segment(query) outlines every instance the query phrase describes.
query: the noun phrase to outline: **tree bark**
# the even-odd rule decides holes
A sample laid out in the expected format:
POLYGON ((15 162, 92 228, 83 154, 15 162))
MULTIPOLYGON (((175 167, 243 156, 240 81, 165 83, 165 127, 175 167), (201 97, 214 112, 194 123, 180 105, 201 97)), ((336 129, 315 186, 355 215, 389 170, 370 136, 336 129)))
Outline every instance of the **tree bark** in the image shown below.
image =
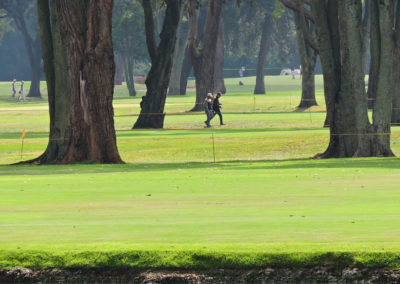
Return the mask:
POLYGON ((187 91, 187 87, 188 79, 192 71, 192 65, 190 57, 190 55, 188 47, 186 47, 185 50, 183 63, 182 64, 182 68, 180 78, 180 94, 182 95, 186 95, 187 91))
POLYGON ((165 114, 164 110, 168 87, 170 79, 177 32, 182 4, 182 0, 166 0, 167 6, 162 31, 160 35, 160 42, 157 48, 156 46, 153 17, 151 5, 147 0, 143 0, 143 6, 145 14, 146 30, 146 38, 152 65, 146 80, 147 92, 143 100, 141 112, 133 128, 135 129, 142 128, 163 128, 165 114))
POLYGON ((260 44, 260 48, 257 63, 257 69, 256 84, 254 94, 266 94, 265 85, 265 74, 264 76, 265 63, 268 50, 268 41, 270 37, 273 27, 273 16, 266 12, 264 22, 262 29, 262 34, 260 44))
POLYGON ((221 16, 223 0, 219 0, 209 1, 208 5, 207 16, 201 41, 202 45, 201 50, 197 46, 198 22, 198 17, 197 0, 189 0, 189 35, 188 44, 190 52, 192 65, 194 69, 194 73, 196 80, 196 101, 195 105, 190 111, 199 111, 203 110, 203 103, 208 93, 212 93, 214 90, 214 77, 215 61, 219 24, 221 16))
POLYGON ((370 40, 371 17, 371 13, 370 8, 371 7, 370 2, 372 0, 365 0, 364 3, 364 10, 362 24, 362 62, 364 73, 365 74, 367 70, 367 65, 369 52, 370 40))
POLYGON ((123 65, 123 61, 120 54, 116 54, 115 57, 116 72, 115 73, 115 85, 122 85, 123 81, 123 69, 124 71, 123 65))
POLYGON ((399 126, 400 124, 400 1, 396 0, 397 3, 395 12, 394 33, 393 40, 394 38, 393 51, 393 56, 392 79, 392 90, 393 94, 392 101, 392 120, 391 118, 392 125, 399 126))
POLYGON ((379 39, 379 73, 377 79, 377 84, 376 99, 373 111, 373 120, 372 129, 373 133, 371 147, 369 155, 374 156, 378 156, 389 157, 394 155, 391 149, 390 141, 392 110, 392 70, 393 64, 392 60, 394 43, 393 38, 393 8, 391 0, 371 0, 373 6, 371 6, 371 13, 378 13, 378 17, 374 17, 376 21, 371 23, 379 27, 378 31, 379 33, 374 39, 379 39), (372 7, 376 8, 373 11, 372 7))
POLYGON ((131 54, 128 52, 126 52, 124 58, 123 63, 124 61, 124 72, 127 85, 129 93, 129 96, 135 97, 137 94, 135 87, 135 81, 134 74, 133 69, 134 71, 134 65, 135 61, 131 54))
POLYGON ((373 116, 373 124, 369 124, 363 69, 362 54, 358 52, 362 46, 362 10, 361 1, 343 0, 329 0, 326 5, 325 1, 312 0, 320 48, 321 61, 323 65, 328 114, 330 118, 330 143, 326 152, 316 156, 320 158, 339 157, 354 157, 387 156, 393 155, 390 149, 390 131, 389 127, 390 117, 390 79, 391 65, 386 64, 390 61, 391 45, 390 41, 391 35, 390 30, 392 25, 383 19, 390 19, 389 0, 381 1, 371 0, 371 10, 378 13, 374 20, 373 16, 371 26, 378 26, 378 35, 370 37, 376 39, 384 37, 383 41, 379 40, 379 60, 373 64, 378 64, 380 69, 377 87, 377 98, 373 116), (335 45, 339 44, 340 49, 335 45))
MULTIPOLYGON (((315 94, 315 69, 317 56, 317 52, 310 45, 307 40, 304 36, 304 32, 313 32, 313 27, 308 27, 310 31, 303 31, 302 25, 300 21, 300 16, 298 12, 294 10, 294 17, 295 21, 296 31, 299 53, 301 61, 302 71, 302 92, 301 101, 298 108, 308 108, 317 105, 315 94)), ((310 26, 312 24, 306 23, 310 26)))
POLYGON ((176 43, 175 49, 172 69, 170 82, 169 86, 168 95, 181 95, 181 87, 180 83, 183 64, 185 56, 185 51, 187 43, 188 35, 187 22, 183 22, 183 19, 181 19, 178 29, 178 37, 176 43))
POLYGON ((215 63, 214 78, 214 93, 220 93, 225 94, 226 92, 226 88, 224 80, 224 55, 225 51, 224 30, 224 24, 223 17, 221 16, 219 25, 217 42, 216 53, 215 63))
POLYGON ((113 0, 105 0, 101 1, 91 0, 80 1, 76 0, 56 0, 57 10, 60 21, 60 29, 68 60, 69 74, 69 85, 71 93, 70 112, 70 134, 68 138, 68 145, 64 155, 59 162, 67 164, 85 161, 97 163, 122 163, 117 149, 114 125, 114 115, 112 103, 113 97, 115 67, 111 31, 111 22, 113 6, 113 0))
POLYGON ((50 1, 50 7, 48 0, 38 0, 38 17, 40 29, 40 35, 42 43, 42 48, 44 68, 47 84, 50 121, 50 128, 49 141, 45 152, 39 157, 29 162, 41 164, 58 164, 64 156, 68 144, 70 134, 70 97, 69 78, 66 52, 61 40, 59 19, 55 5, 55 1, 50 1))

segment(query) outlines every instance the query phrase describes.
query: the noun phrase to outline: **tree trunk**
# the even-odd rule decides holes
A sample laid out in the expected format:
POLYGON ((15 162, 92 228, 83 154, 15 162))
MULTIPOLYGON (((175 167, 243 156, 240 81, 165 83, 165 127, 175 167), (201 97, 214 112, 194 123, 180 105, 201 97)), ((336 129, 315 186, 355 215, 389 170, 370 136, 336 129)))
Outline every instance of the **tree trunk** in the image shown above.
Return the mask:
POLYGON ((127 52, 124 57, 124 65, 123 63, 124 68, 124 72, 127 85, 129 93, 129 96, 133 96, 132 97, 136 96, 137 93, 135 88, 135 84, 134 71, 133 73, 134 67, 134 58, 127 52))
POLYGON ((265 64, 268 48, 268 40, 272 31, 273 27, 273 16, 272 16, 268 13, 266 13, 263 26, 262 29, 262 35, 260 43, 260 47, 257 64, 257 69, 256 84, 254 92, 254 94, 266 94, 265 85, 265 76, 264 74, 265 64))
POLYGON ((208 92, 211 93, 214 91, 214 77, 215 61, 219 24, 221 16, 223 0, 219 0, 209 1, 206 21, 201 41, 202 45, 201 49, 197 48, 198 19, 197 0, 189 0, 189 36, 188 45, 190 49, 191 60, 196 80, 196 101, 195 105, 190 111, 199 111, 203 110, 203 104, 208 92))
POLYGON ((173 64, 169 86, 168 95, 181 95, 181 88, 180 83, 182 70, 183 66, 183 62, 185 57, 185 51, 187 43, 188 35, 187 23, 183 22, 181 18, 181 20, 178 29, 178 37, 176 43, 174 55, 173 64))
POLYGON ((152 65, 146 80, 147 92, 143 100, 141 112, 133 128, 135 129, 142 128, 163 128, 165 114, 164 110, 168 86, 169 84, 173 60, 173 56, 175 47, 177 30, 179 22, 181 9, 183 2, 180 0, 167 0, 167 6, 162 31, 160 35, 160 43, 156 48, 152 10, 150 2, 142 2, 144 7, 146 26, 146 38, 152 65))
POLYGON ((65 47, 68 61, 71 97, 70 112, 70 134, 68 138, 68 145, 64 155, 60 162, 66 164, 87 161, 98 163, 122 163, 117 149, 114 125, 114 115, 112 103, 113 97, 115 68, 111 32, 111 22, 113 6, 113 0, 98 1, 94 0, 75 1, 67 0, 60 0, 56 2, 60 23, 61 36, 65 47))
POLYGON ((123 72, 124 70, 123 65, 123 61, 120 54, 116 54, 115 57, 116 72, 115 73, 115 85, 122 85, 123 81, 123 72))
POLYGON ((394 155, 391 149, 390 140, 390 129, 392 114, 392 86, 393 46, 393 20, 392 0, 371 0, 373 6, 371 6, 371 13, 377 13, 372 24, 379 27, 377 36, 374 36, 374 40, 379 39, 379 73, 377 79, 377 84, 376 99, 373 111, 373 132, 370 153, 367 155, 374 156, 390 157, 394 155))
POLYGON ((390 19, 389 12, 389 0, 380 1, 376 0, 371 0, 371 11, 378 13, 375 18, 373 16, 371 26, 377 25, 379 34, 371 37, 384 39, 379 42, 379 60, 373 63, 379 65, 380 71, 377 86, 377 98, 373 116, 374 120, 373 125, 369 123, 366 98, 363 67, 361 50, 362 44, 361 29, 362 9, 361 2, 348 0, 329 0, 327 4, 318 0, 312 0, 320 48, 321 60, 323 64, 328 115, 331 115, 330 122, 330 143, 326 152, 316 156, 325 158, 334 157, 354 157, 391 156, 390 143, 390 131, 389 127, 390 117, 390 95, 391 66, 390 62, 391 46, 391 24, 384 19, 390 19), (334 74, 340 74, 340 78, 331 75, 334 74), (340 43, 340 49, 335 45, 340 43))
POLYGON ((400 3, 398 0, 395 12, 394 34, 393 55, 392 78, 392 90, 393 94, 392 101, 392 120, 391 118, 392 125, 400 126, 400 3))
POLYGON ((373 48, 374 48, 371 43, 371 56, 370 67, 368 83, 367 97, 368 101, 368 109, 373 109, 376 98, 376 90, 375 73, 379 71, 377 70, 375 70, 374 61, 374 55, 373 48))
POLYGON ((182 68, 180 78, 180 94, 182 95, 186 95, 187 91, 187 87, 188 79, 192 71, 192 65, 191 61, 188 47, 186 47, 184 55, 184 59, 182 64, 182 68))
MULTIPOLYGON (((302 69, 302 92, 301 101, 298 108, 308 108, 317 105, 315 94, 315 68, 317 56, 317 52, 311 47, 307 40, 304 36, 302 26, 300 22, 300 18, 299 13, 295 11, 294 15, 296 31, 299 53, 301 61, 302 69)), ((311 33, 313 28, 314 27, 310 27, 311 33)))
POLYGON ((372 0, 365 0, 364 3, 364 9, 362 25, 362 62, 364 73, 365 74, 367 70, 367 64, 369 52, 370 40, 370 32, 371 20, 370 1, 372 0))
POLYGON ((40 86, 40 81, 42 72, 41 59, 41 54, 36 54, 37 58, 35 58, 31 64, 31 85, 27 97, 41 97, 40 86))
POLYGON ((70 134, 70 97, 69 78, 66 52, 61 40, 59 21, 55 5, 55 1, 50 1, 50 8, 48 0, 38 0, 38 15, 42 45, 44 68, 47 82, 50 122, 50 130, 48 146, 43 154, 39 157, 31 162, 42 164, 57 164, 63 157, 67 147, 70 134))
POLYGON ((224 24, 223 17, 221 16, 219 25, 217 42, 216 53, 215 63, 214 78, 214 93, 220 93, 225 94, 226 92, 226 88, 224 80, 224 55, 225 51, 224 32, 224 24))

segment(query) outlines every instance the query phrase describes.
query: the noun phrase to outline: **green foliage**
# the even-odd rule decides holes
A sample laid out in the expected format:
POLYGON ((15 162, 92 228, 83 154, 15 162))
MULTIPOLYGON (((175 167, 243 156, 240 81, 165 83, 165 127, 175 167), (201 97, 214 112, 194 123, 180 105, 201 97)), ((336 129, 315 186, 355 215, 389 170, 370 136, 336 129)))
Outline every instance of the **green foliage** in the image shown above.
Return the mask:
POLYGON ((148 58, 145 35, 144 18, 143 10, 141 4, 136 0, 116 0, 114 4, 113 25, 113 39, 115 51, 126 56, 131 56, 136 60, 147 60, 148 58))

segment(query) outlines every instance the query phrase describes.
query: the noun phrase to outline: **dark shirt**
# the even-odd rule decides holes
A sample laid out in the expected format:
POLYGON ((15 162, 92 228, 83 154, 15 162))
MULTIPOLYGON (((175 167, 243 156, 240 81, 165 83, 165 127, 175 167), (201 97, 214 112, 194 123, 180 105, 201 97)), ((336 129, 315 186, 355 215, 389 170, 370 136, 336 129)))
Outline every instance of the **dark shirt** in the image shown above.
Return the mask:
POLYGON ((216 97, 213 102, 213 110, 217 112, 221 111, 220 110, 220 106, 221 108, 219 101, 218 97, 217 99, 216 97))

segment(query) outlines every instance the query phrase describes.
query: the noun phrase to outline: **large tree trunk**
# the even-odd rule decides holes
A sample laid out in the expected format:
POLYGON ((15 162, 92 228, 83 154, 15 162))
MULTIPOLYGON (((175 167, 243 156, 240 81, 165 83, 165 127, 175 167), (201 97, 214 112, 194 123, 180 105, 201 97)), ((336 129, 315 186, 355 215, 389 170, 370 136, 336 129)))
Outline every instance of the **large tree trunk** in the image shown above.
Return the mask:
POLYGON ((217 42, 216 53, 215 63, 214 78, 214 92, 216 93, 220 93, 225 94, 226 92, 226 88, 224 80, 224 55, 225 51, 224 32, 224 24, 223 17, 221 16, 219 25, 217 42))
POLYGON ((380 56, 373 64, 378 64, 380 71, 377 86, 377 98, 373 116, 374 120, 373 125, 369 123, 368 117, 363 68, 362 55, 359 51, 362 47, 361 28, 362 9, 361 2, 348 0, 329 0, 327 6, 324 2, 317 0, 312 0, 320 48, 321 60, 323 64, 328 115, 331 115, 330 124, 330 143, 326 152, 316 157, 358 157, 381 156, 391 156, 390 143, 390 96, 387 95, 390 93, 391 67, 390 63, 391 43, 390 23, 383 19, 389 19, 389 0, 381 1, 379 5, 377 0, 371 0, 372 6, 371 10, 379 14, 372 18, 372 26, 378 26, 378 35, 370 38, 383 39, 379 43, 380 56), (334 74, 340 74, 340 78, 331 75, 334 74), (340 49, 335 45, 339 43, 340 49))
POLYGON ((364 9, 362 24, 362 62, 364 73, 365 74, 367 70, 368 57, 369 53, 370 39, 371 14, 370 7, 371 7, 370 2, 372 0, 365 0, 363 5, 364 7, 363 11, 364 9))
POLYGON ((168 95, 181 95, 181 87, 180 83, 183 64, 185 56, 185 51, 187 43, 188 36, 188 32, 187 23, 181 20, 178 29, 178 37, 176 43, 174 55, 173 64, 169 86, 168 95))
POLYGON ((400 124, 400 1, 397 0, 397 4, 395 12, 394 39, 393 53, 392 86, 392 90, 393 94, 392 101, 392 120, 391 118, 392 125, 399 126, 400 124))
POLYGON ((268 41, 270 37, 273 27, 273 16, 272 16, 268 13, 266 13, 263 26, 262 29, 262 35, 260 43, 260 48, 257 63, 257 69, 256 84, 254 92, 254 94, 266 94, 265 85, 265 76, 264 74, 265 64, 268 48, 268 41))
POLYGON ((142 2, 145 14, 146 28, 146 36, 150 57, 152 62, 152 66, 146 80, 147 92, 143 100, 141 112, 133 128, 163 128, 164 120, 164 110, 168 86, 169 84, 173 61, 173 57, 176 40, 176 36, 179 22, 182 4, 182 0, 167 0, 167 6, 162 31, 160 35, 160 43, 156 48, 152 10, 150 2, 142 2))
POLYGON ((49 108, 50 122, 50 130, 48 146, 43 154, 38 158, 32 161, 41 164, 54 164, 59 162, 63 157, 67 148, 70 134, 70 97, 69 78, 66 52, 61 40, 59 21, 55 5, 55 1, 50 1, 50 8, 48 0, 38 0, 38 15, 42 45, 44 67, 47 83, 49 108))
POLYGON ((183 60, 181 73, 180 78, 180 94, 182 95, 186 95, 187 91, 187 87, 188 79, 192 71, 192 65, 190 57, 190 55, 188 47, 186 47, 184 56, 184 60, 183 60))
MULTIPOLYGON (((299 52, 301 61, 302 69, 302 92, 301 101, 298 108, 308 108, 317 105, 315 94, 315 68, 317 56, 317 52, 312 48, 305 37, 300 19, 299 13, 295 11, 294 16, 296 28, 296 32, 299 52)), ((309 30, 312 32, 313 27, 309 27, 309 30)))
POLYGON ((37 56, 37 57, 33 59, 32 63, 30 64, 31 66, 31 85, 27 97, 41 97, 40 86, 40 81, 42 73, 41 58, 41 51, 35 55, 37 56))
POLYGON ((393 64, 392 60, 393 54, 393 35, 392 31, 393 27, 393 8, 391 0, 371 0, 371 13, 376 13, 375 17, 374 15, 372 24, 379 27, 378 34, 374 39, 379 39, 379 74, 377 80, 377 94, 373 112, 373 119, 372 130, 373 132, 370 153, 367 155, 374 156, 381 156, 385 157, 394 156, 390 143, 390 129, 392 114, 392 68, 393 64))
POLYGON ((114 125, 114 115, 112 103, 113 97, 115 67, 111 31, 111 23, 113 4, 113 0, 98 1, 94 0, 75 1, 67 0, 57 0, 56 4, 59 17, 61 34, 66 50, 68 60, 70 89, 71 93, 70 116, 70 134, 68 138, 68 146, 60 163, 74 163, 84 161, 89 161, 97 163, 122 163, 117 149, 114 125))
POLYGON ((188 44, 190 48, 191 59, 196 80, 196 102, 191 111, 199 111, 203 110, 203 104, 208 92, 211 93, 214 91, 214 75, 216 50, 219 25, 222 9, 223 0, 219 0, 209 1, 208 6, 207 16, 201 42, 203 47, 199 50, 196 43, 198 30, 198 19, 197 0, 189 0, 189 37, 188 44))
POLYGON ((123 66, 123 62, 122 58, 120 54, 116 54, 115 57, 116 72, 115 73, 115 85, 122 85, 123 81, 123 73, 124 69, 123 66))
POLYGON ((133 57, 131 56, 129 52, 127 52, 124 57, 123 64, 124 68, 124 72, 127 85, 129 93, 129 96, 136 96, 137 93, 135 87, 135 81, 134 74, 133 69, 134 71, 134 65, 135 61, 133 57))

